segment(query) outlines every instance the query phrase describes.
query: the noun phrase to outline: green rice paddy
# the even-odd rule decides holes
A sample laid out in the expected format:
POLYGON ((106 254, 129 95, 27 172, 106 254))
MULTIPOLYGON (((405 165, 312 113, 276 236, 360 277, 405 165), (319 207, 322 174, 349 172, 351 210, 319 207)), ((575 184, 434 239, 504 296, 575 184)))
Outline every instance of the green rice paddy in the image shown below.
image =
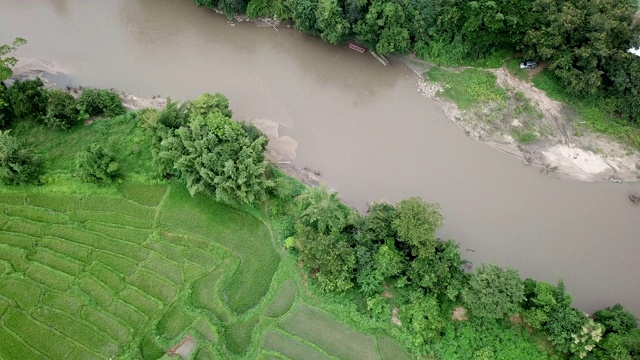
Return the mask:
POLYGON ((274 246, 268 221, 202 196, 191 197, 181 185, 127 185, 119 186, 119 195, 79 195, 31 190, 0 192, 0 360, 21 359, 165 359, 167 351, 190 335, 196 344, 190 359, 374 359, 407 358, 402 349, 390 338, 373 336, 353 330, 320 309, 310 306, 304 297, 297 271, 274 246))

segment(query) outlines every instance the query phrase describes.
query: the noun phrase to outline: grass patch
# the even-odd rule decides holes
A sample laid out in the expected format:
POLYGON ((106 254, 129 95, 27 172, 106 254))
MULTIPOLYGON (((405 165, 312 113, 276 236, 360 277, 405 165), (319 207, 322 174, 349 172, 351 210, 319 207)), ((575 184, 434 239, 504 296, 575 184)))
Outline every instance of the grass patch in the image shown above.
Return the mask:
POLYGON ((353 331, 333 318, 328 314, 318 309, 305 305, 301 305, 280 323, 281 328, 289 333, 304 339, 314 344, 330 355, 335 356, 341 359, 372 359, 377 358, 377 353, 375 347, 375 338, 353 331))
POLYGON ((141 205, 154 207, 159 205, 168 188, 166 185, 154 185, 152 186, 144 184, 128 183, 124 183, 121 187, 125 197, 141 205))
POLYGON ((5 192, 0 191, 0 203, 3 204, 7 204, 11 205, 20 206, 25 204, 25 195, 21 193, 5 192))
POLYGON ((4 232, 0 232, 0 244, 3 244, 23 249, 27 251, 32 251, 35 243, 38 238, 31 236, 23 234, 15 233, 4 232))
POLYGON ((263 315, 269 317, 278 317, 284 315, 292 306, 295 300, 297 290, 297 286, 293 280, 286 280, 282 285, 274 297, 269 304, 265 309, 263 315))
POLYGON ((90 257, 92 253, 92 248, 62 239, 50 236, 45 236, 38 241, 39 245, 45 247, 58 253, 64 254, 69 257, 84 263, 88 263, 90 257))
POLYGON ((42 223, 61 224, 65 224, 69 222, 69 218, 63 214, 58 212, 53 211, 49 209, 21 206, 10 206, 5 209, 5 214, 14 217, 19 217, 27 219, 33 221, 42 223))
POLYGON ((12 218, 4 225, 3 230, 9 232, 20 233, 36 237, 41 237, 45 228, 45 225, 40 223, 24 219, 12 218))
POLYGON ((78 284, 79 288, 85 292, 85 294, 89 296, 90 301, 101 307, 107 306, 111 303, 113 299, 113 295, 111 291, 104 285, 92 276, 87 274, 83 274, 83 276, 78 280, 78 284))
POLYGON ((71 296, 67 293, 63 293, 52 291, 47 291, 42 298, 42 304, 50 308, 56 309, 64 312, 73 316, 80 316, 80 312, 84 304, 77 297, 71 296))
POLYGON ((112 269, 117 272, 123 275, 131 275, 136 271, 138 267, 137 262, 129 258, 121 256, 100 251, 94 253, 93 259, 103 264, 107 267, 112 269))
POLYGON ((520 64, 524 60, 516 58, 514 58, 507 61, 506 62, 506 66, 509 72, 515 76, 519 79, 523 81, 529 81, 529 73, 524 69, 520 69, 520 64))
POLYGON ((86 346, 94 351, 107 357, 113 357, 117 352, 117 346, 113 341, 97 330, 91 325, 80 319, 70 317, 62 313, 46 308, 40 307, 31 312, 32 316, 37 320, 47 325, 51 328, 86 346))
POLYGON ((150 271, 159 275, 175 284, 183 284, 183 276, 181 268, 173 262, 155 253, 151 253, 147 259, 142 263, 142 266, 150 271))
POLYGON ((146 324, 149 318, 132 306, 118 299, 114 299, 114 301, 110 305, 104 308, 111 314, 116 317, 122 321, 128 324, 134 329, 139 330, 146 324))
POLYGON ((72 276, 78 276, 83 269, 83 264, 75 260, 66 259, 55 253, 45 248, 39 248, 37 252, 30 257, 30 260, 43 264, 49 267, 57 270, 72 276))
POLYGON ((82 199, 81 204, 81 209, 93 211, 105 211, 142 219, 152 219, 155 217, 156 209, 151 207, 143 206, 128 199, 115 197, 110 197, 90 196, 82 199))
POLYGON ((7 359, 32 359, 39 358, 43 357, 43 354, 37 352, 28 347, 21 341, 12 333, 3 327, 0 326, 0 358, 7 359))
POLYGON ((70 276, 61 272, 57 271, 52 268, 36 263, 31 263, 31 264, 24 274, 33 280, 50 288, 61 291, 65 291, 69 289, 73 278, 70 276))
POLYGON ((479 103, 492 102, 506 102, 506 91, 496 85, 496 76, 488 71, 473 69, 466 69, 460 72, 453 71, 438 67, 431 67, 424 76, 430 80, 443 84, 444 89, 441 93, 443 96, 451 100, 462 110, 466 110, 479 103))
POLYGON ((251 343, 253 331, 259 321, 258 317, 254 317, 247 320, 234 323, 228 326, 226 330, 226 336, 228 347, 233 353, 241 355, 245 354, 251 343))
POLYGON ((0 244, 0 260, 4 260, 8 262, 12 266, 13 270, 20 272, 25 270, 28 268, 29 264, 26 258, 28 252, 22 249, 10 246, 4 244, 0 244))
POLYGON ((112 315, 103 312, 93 308, 85 307, 82 311, 81 315, 84 320, 106 334, 112 339, 116 340, 120 344, 126 343, 130 335, 130 330, 118 321, 113 319, 112 315))
POLYGON ((193 317, 188 314, 179 306, 173 306, 167 311, 159 321, 156 326, 158 333, 160 336, 170 340, 177 337, 189 327, 194 321, 193 317))
POLYGON ((329 360, 330 358, 312 347, 291 338, 279 332, 273 330, 269 330, 264 334, 262 344, 263 348, 276 352, 285 356, 289 359, 298 360, 329 360))
POLYGON ((46 172, 73 174, 75 170, 75 154, 86 145, 97 143, 108 146, 116 151, 116 158, 123 173, 128 178, 136 178, 149 179, 155 175, 151 154, 151 139, 147 137, 137 123, 135 113, 128 113, 108 120, 98 120, 88 126, 77 126, 67 131, 53 131, 45 126, 31 122, 18 122, 12 131, 16 136, 26 138, 35 146, 35 150, 44 155, 43 162, 46 172))
POLYGON ((27 204, 38 207, 50 209, 60 212, 66 213, 67 212, 79 209, 81 197, 77 196, 65 194, 54 194, 33 192, 28 194, 27 199, 27 204))
POLYGON ((5 278, 0 283, 0 294, 16 302, 19 308, 28 310, 36 306, 42 294, 42 290, 37 285, 22 279, 5 278))
POLYGON ((580 98, 567 93, 566 88, 560 84, 559 80, 547 69, 546 69, 533 78, 533 84, 538 88, 546 92, 549 97, 556 100, 567 103, 574 109, 578 116, 581 123, 598 132, 614 136, 616 138, 639 149, 640 149, 640 127, 633 126, 623 119, 615 118, 615 106, 612 100, 601 95, 585 98, 580 98))
POLYGON ((517 141, 522 144, 530 144, 535 142, 539 139, 535 133, 527 131, 523 131, 519 129, 513 129, 512 131, 512 135, 516 141, 517 141))
POLYGON ((378 343, 378 347, 380 354, 381 360, 411 360, 407 355, 397 343, 392 339, 387 336, 379 336, 377 339, 378 343))
POLYGON ((125 284, 122 276, 110 268, 101 264, 97 262, 95 262, 88 268, 88 272, 94 276, 97 279, 109 287, 112 291, 116 293, 121 291, 125 289, 125 284))
POLYGON ((279 262, 279 257, 272 245, 269 231, 259 220, 247 214, 231 208, 215 201, 203 195, 190 196, 184 187, 175 187, 171 189, 168 201, 161 214, 161 225, 168 227, 182 229, 223 245, 233 251, 240 259, 240 265, 233 275, 234 280, 227 283, 225 290, 228 299, 227 303, 234 312, 242 313, 257 305, 268 290, 279 262), (228 224, 240 224, 232 229, 228 224))
POLYGON ((123 215, 115 212, 99 211, 77 210, 68 213, 69 218, 74 221, 81 223, 86 223, 92 221, 96 221, 111 224, 116 224, 118 225, 141 229, 151 229, 153 226, 153 219, 144 219, 123 215))
POLYGON ((21 339, 34 348, 40 349, 51 358, 60 359, 65 359, 76 345, 64 336, 38 323, 22 312, 13 310, 9 310, 2 319, 7 328, 19 335, 21 339))
POLYGON ((85 225, 85 229, 100 233, 112 238, 137 244, 142 244, 148 238, 151 233, 149 230, 144 230, 99 222, 95 221, 88 221, 85 225))
POLYGON ((144 314, 151 318, 155 315, 156 311, 163 306, 156 300, 145 294, 141 291, 129 287, 123 291, 119 294, 119 298, 144 314))

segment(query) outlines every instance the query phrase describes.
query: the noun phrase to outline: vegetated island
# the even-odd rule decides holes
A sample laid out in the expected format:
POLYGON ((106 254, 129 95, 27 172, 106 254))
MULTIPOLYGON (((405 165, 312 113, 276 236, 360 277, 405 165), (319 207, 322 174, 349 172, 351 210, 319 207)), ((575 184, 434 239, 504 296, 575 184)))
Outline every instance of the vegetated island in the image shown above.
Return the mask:
POLYGON ((521 278, 516 270, 485 264, 468 274, 455 241, 438 239, 435 234, 444 221, 438 206, 414 197, 393 204, 376 202, 362 216, 323 187, 308 187, 265 162, 266 137, 255 127, 234 121, 227 99, 221 94, 207 94, 180 104, 169 101, 162 109, 125 110, 118 95, 108 90, 84 89, 75 96, 56 89, 46 90, 39 78, 0 86, 2 130, 0 136, 0 229, 0 355, 4 358, 161 358, 179 355, 183 358, 399 359, 412 357, 446 359, 489 359, 632 358, 640 352, 640 331, 635 316, 617 304, 588 316, 574 308, 561 280, 557 285, 521 278))

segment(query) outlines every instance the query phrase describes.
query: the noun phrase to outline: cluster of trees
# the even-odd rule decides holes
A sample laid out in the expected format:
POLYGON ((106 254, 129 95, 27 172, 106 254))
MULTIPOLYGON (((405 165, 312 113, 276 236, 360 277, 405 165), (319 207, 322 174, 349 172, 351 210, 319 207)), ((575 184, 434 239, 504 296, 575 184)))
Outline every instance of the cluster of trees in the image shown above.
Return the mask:
POLYGON ((169 101, 165 109, 160 112, 149 110, 143 116, 143 125, 149 132, 153 138, 152 154, 159 173, 163 178, 177 178, 185 182, 190 193, 206 192, 214 195, 218 200, 242 204, 253 204, 265 199, 267 187, 272 183, 265 178, 265 173, 268 163, 263 154, 268 141, 261 132, 251 125, 242 124, 232 120, 232 111, 228 108, 228 99, 219 93, 213 95, 206 93, 195 100, 179 104, 169 101))
POLYGON ((619 305, 599 311, 591 318, 571 306, 572 298, 566 292, 562 282, 555 286, 530 279, 522 281, 517 270, 502 268, 494 264, 479 265, 474 274, 463 271, 466 263, 460 256, 458 245, 452 240, 444 241, 436 237, 436 230, 444 223, 438 207, 413 196, 396 204, 378 203, 371 205, 366 215, 362 216, 342 203, 335 193, 330 193, 323 187, 281 192, 275 196, 287 197, 288 210, 279 205, 271 214, 279 217, 289 212, 295 226, 278 228, 288 237, 285 243, 299 255, 312 280, 322 291, 351 294, 354 300, 362 304, 361 311, 371 317, 388 322, 392 319, 392 306, 397 308, 396 315, 403 325, 405 341, 419 352, 427 352, 451 330, 453 309, 462 306, 467 310, 470 323, 478 327, 499 323, 510 326, 514 323, 523 323, 529 330, 543 335, 553 344, 555 351, 577 358, 610 359, 633 359, 640 355, 640 330, 637 326, 637 319, 619 305))
POLYGON ((473 0, 263 0, 194 0, 197 5, 221 9, 229 16, 245 12, 251 17, 273 17, 283 20, 293 20, 300 31, 319 36, 333 44, 353 39, 367 45, 384 54, 393 52, 403 54, 411 51, 428 60, 438 60, 453 64, 469 59, 479 59, 497 52, 511 53, 522 52, 528 58, 549 62, 549 68, 570 93, 576 96, 605 96, 612 99, 620 115, 636 123, 640 115, 640 58, 628 52, 631 47, 640 47, 640 26, 633 21, 638 8, 637 0, 473 0))

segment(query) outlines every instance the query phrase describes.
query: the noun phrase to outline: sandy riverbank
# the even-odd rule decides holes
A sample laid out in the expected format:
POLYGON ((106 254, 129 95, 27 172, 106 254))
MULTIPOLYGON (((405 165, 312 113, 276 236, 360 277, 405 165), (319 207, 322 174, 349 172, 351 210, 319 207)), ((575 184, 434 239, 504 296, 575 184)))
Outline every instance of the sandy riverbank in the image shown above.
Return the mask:
POLYGON ((521 159, 525 164, 538 167, 542 173, 556 177, 590 182, 597 181, 634 182, 640 180, 640 152, 607 136, 590 131, 582 127, 577 135, 575 129, 575 115, 567 105, 551 99, 543 92, 532 85, 513 76, 505 68, 490 70, 497 76, 497 84, 502 87, 509 93, 521 92, 542 113, 542 117, 535 126, 540 138, 532 144, 519 144, 510 134, 508 130, 521 125, 517 117, 509 119, 508 128, 499 122, 487 122, 491 108, 480 111, 462 111, 452 102, 439 96, 441 85, 427 81, 422 75, 428 69, 429 65, 414 58, 394 57, 393 59, 402 64, 416 74, 418 91, 424 96, 434 100, 440 104, 448 117, 462 128, 468 136, 486 143, 491 146, 521 159))

